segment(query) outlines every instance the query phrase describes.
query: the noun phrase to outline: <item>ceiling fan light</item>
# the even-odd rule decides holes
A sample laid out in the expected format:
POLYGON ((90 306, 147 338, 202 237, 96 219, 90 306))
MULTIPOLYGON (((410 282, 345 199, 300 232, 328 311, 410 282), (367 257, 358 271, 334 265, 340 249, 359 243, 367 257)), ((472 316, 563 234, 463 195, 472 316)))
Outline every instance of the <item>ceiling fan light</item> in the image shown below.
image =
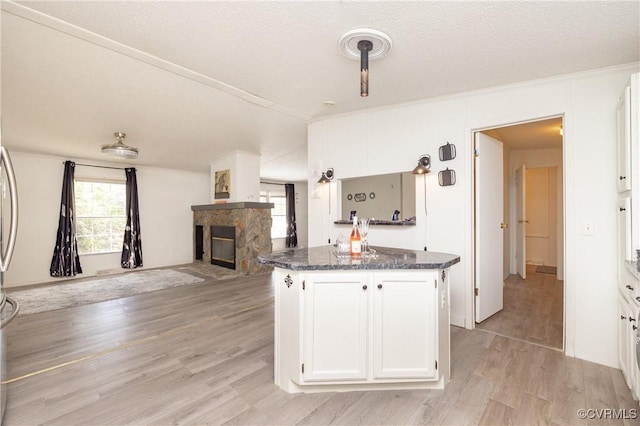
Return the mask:
POLYGON ((121 132, 113 133, 117 139, 117 143, 113 144, 102 145, 101 150, 103 154, 111 155, 119 158, 128 159, 136 159, 139 152, 137 148, 126 145, 122 142, 126 134, 121 132))

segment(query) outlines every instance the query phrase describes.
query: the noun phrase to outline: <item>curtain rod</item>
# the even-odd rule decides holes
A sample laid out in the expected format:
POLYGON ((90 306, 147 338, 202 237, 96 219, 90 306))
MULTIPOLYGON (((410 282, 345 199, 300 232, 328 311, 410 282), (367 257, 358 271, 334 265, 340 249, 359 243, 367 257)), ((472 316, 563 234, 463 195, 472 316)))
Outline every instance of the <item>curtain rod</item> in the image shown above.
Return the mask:
MULTIPOLYGON (((127 168, 121 167, 114 167, 106 166, 92 165, 73 162, 75 165, 82 166, 99 168, 112 169, 120 170, 124 170, 127 168)), ((61 163, 65 164, 65 160, 61 163)))

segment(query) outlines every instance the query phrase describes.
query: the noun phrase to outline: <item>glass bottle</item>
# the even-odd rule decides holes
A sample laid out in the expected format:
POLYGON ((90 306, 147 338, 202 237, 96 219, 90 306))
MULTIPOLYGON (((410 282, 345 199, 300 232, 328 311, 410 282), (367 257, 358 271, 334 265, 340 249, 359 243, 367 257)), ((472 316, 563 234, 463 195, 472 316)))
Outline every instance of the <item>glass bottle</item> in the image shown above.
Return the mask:
POLYGON ((361 256, 362 248, 362 241, 360 232, 358 228, 358 223, 357 216, 353 216, 353 225, 352 230, 350 236, 350 252, 351 256, 361 256))

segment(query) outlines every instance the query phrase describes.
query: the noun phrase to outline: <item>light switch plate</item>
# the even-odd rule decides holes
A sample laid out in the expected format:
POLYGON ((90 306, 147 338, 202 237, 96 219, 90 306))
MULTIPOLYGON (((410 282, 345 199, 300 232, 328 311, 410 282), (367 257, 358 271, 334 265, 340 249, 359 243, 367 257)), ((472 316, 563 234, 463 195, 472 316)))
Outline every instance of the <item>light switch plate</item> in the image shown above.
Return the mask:
POLYGON ((582 234, 585 235, 591 236, 594 235, 594 226, 592 222, 584 222, 583 225, 582 234))

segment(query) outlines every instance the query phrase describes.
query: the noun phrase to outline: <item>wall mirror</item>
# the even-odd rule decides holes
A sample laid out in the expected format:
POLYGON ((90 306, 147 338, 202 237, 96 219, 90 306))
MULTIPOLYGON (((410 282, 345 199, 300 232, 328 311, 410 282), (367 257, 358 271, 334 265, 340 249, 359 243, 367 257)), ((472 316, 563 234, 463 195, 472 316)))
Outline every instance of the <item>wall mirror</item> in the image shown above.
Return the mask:
POLYGON ((341 220, 350 220, 352 210, 356 212, 356 216, 378 220, 391 221, 394 217, 394 212, 399 211, 395 215, 400 221, 416 217, 415 176, 409 172, 341 179, 341 220))

